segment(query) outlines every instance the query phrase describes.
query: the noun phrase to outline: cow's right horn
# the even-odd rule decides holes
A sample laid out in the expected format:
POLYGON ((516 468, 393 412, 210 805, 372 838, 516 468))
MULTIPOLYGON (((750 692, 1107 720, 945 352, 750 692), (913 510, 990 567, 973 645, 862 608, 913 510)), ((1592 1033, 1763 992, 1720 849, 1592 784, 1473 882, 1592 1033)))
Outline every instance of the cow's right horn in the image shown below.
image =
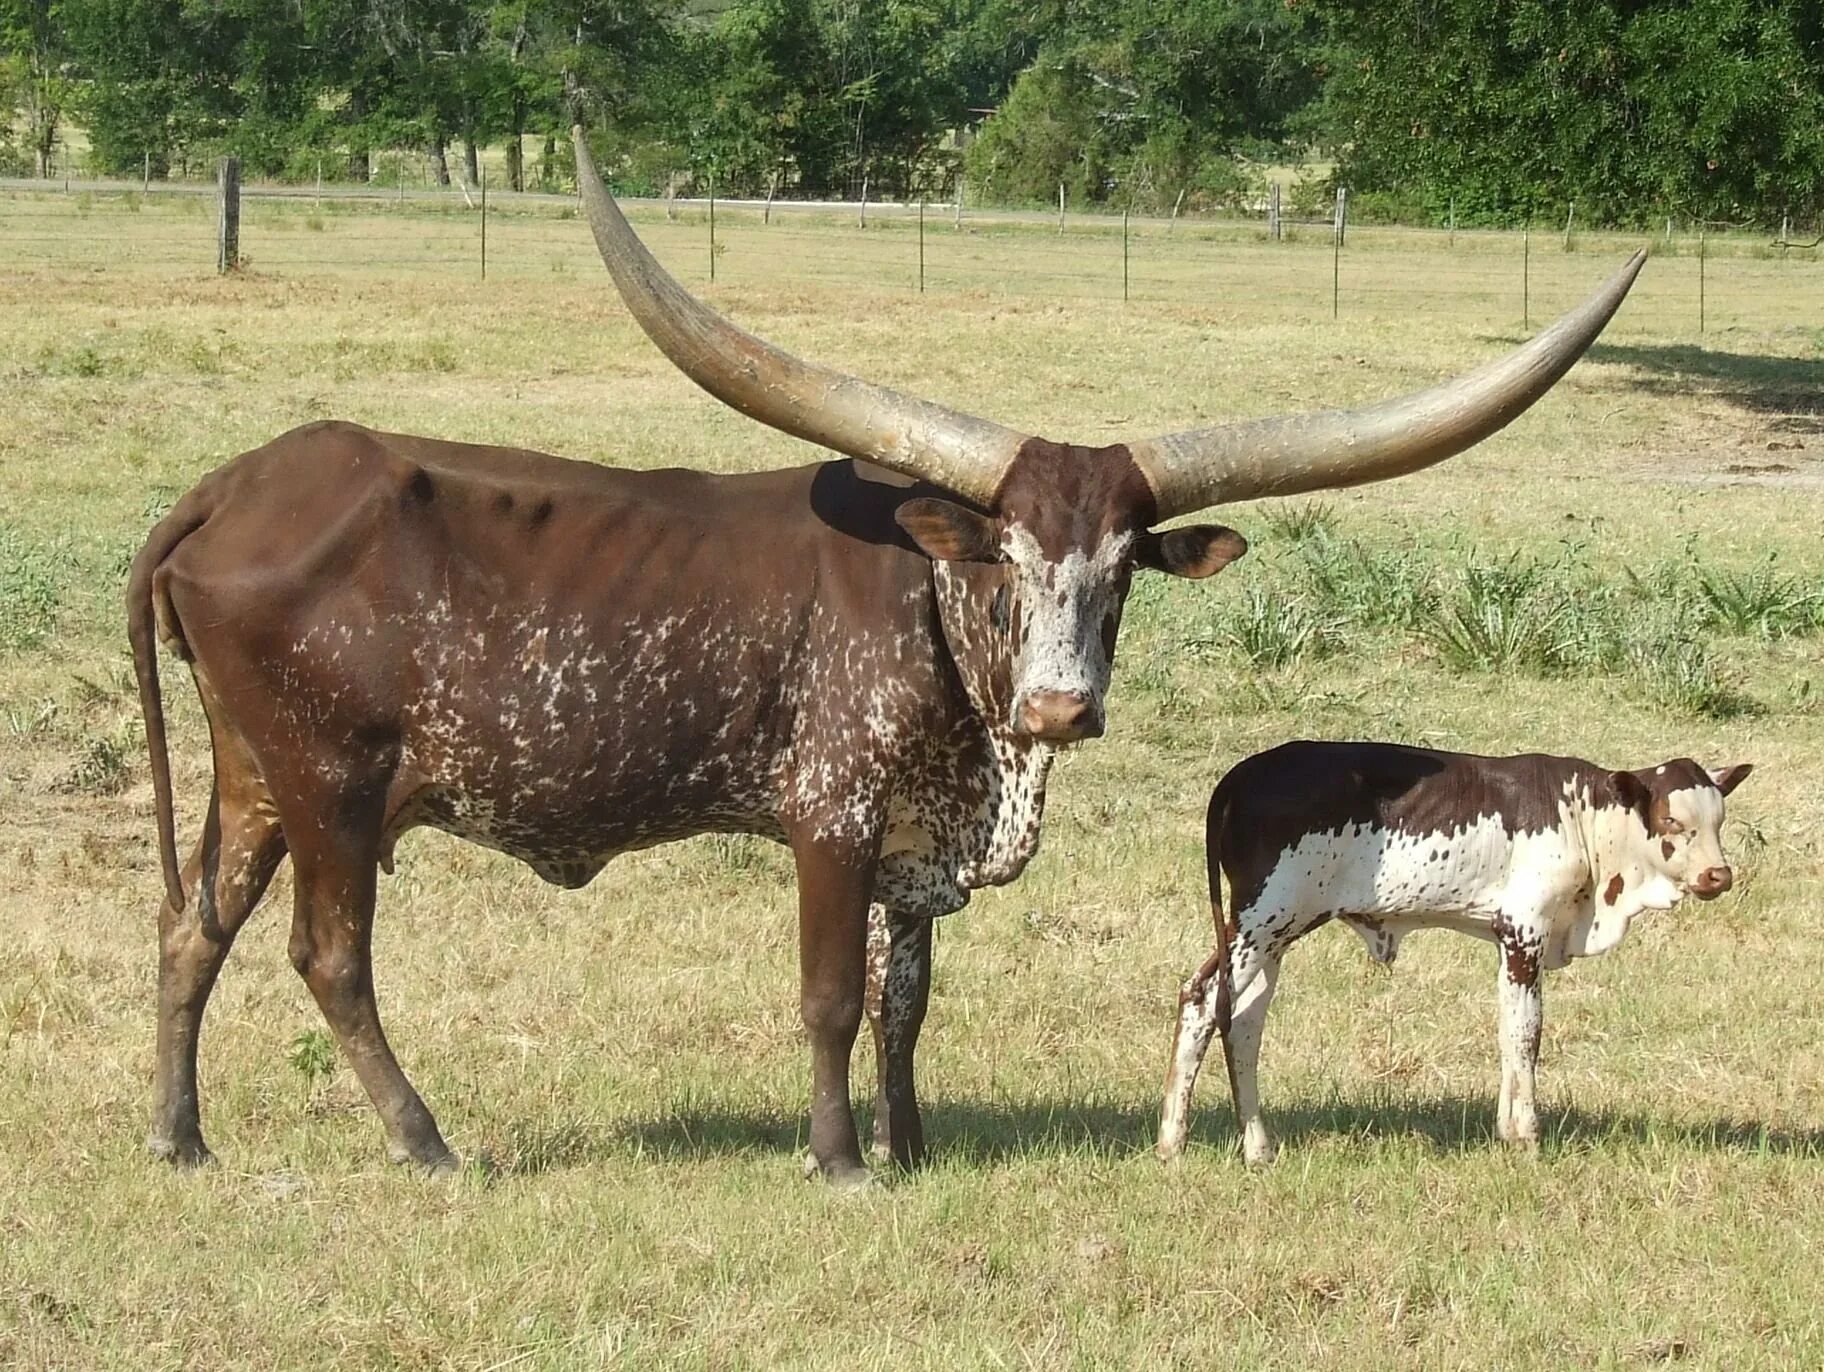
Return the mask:
POLYGON ((1647 256, 1642 249, 1584 303, 1514 352, 1458 379, 1356 411, 1325 411, 1238 422, 1131 443, 1130 452, 1153 486, 1160 519, 1227 502, 1354 485, 1406 474, 1450 457, 1502 428, 1547 392, 1589 347, 1621 304, 1647 256))
POLYGON ((655 345, 691 379, 731 407, 791 435, 937 484, 986 506, 991 504, 1007 469, 1027 436, 988 421, 806 362, 742 330, 695 298, 659 265, 632 230, 599 177, 579 126, 572 133, 582 199, 599 251, 631 313, 655 345))

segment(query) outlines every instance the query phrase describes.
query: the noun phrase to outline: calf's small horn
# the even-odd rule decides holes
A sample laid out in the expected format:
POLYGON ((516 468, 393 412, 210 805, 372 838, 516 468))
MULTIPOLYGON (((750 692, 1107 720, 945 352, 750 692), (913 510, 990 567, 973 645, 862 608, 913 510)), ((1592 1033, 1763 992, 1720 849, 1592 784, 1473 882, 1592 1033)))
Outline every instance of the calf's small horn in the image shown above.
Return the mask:
POLYGON ((1006 471, 1027 436, 985 420, 803 361, 744 331, 695 298, 659 265, 633 232, 597 172, 579 126, 572 131, 582 202, 601 255, 631 313, 654 344, 693 381, 733 408, 785 433, 941 486, 986 506, 991 505, 1006 471))
POLYGON ((1546 393, 1590 346, 1619 307, 1647 257, 1641 249, 1585 302, 1515 351, 1471 373, 1419 392, 1354 411, 1331 410, 1241 422, 1162 436, 1130 445, 1130 451, 1152 486, 1161 520, 1227 502, 1348 486, 1403 475, 1444 460, 1498 431, 1546 393))

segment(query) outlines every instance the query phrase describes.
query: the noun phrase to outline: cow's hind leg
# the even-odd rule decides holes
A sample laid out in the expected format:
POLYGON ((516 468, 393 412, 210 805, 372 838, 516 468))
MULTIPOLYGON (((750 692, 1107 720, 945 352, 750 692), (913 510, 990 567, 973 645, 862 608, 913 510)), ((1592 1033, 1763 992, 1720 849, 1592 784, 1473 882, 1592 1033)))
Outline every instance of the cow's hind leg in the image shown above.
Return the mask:
POLYGON ((1497 1138, 1529 1150, 1538 1147, 1539 1131, 1535 1102, 1535 1079, 1542 1027, 1542 998, 1540 984, 1540 943, 1508 928, 1500 935, 1499 1003, 1502 1074, 1496 1126, 1497 1138))
POLYGON ((375 1002, 372 972, 372 929, 376 894, 379 830, 378 805, 344 803, 324 807, 334 818, 306 844, 293 843, 296 890, 290 954, 387 1130, 391 1158, 439 1170, 453 1169, 458 1160, 445 1143, 432 1116, 399 1067, 383 1031, 375 1002))
POLYGON ((877 905, 872 908, 869 921, 867 1010, 875 1041, 878 1087, 873 1126, 873 1150, 876 1157, 910 1169, 921 1164, 924 1157, 924 1139, 914 1080, 914 1053, 928 1006, 932 960, 933 920, 900 914, 877 905))
POLYGON ((286 849, 283 834, 264 788, 243 749, 218 731, 214 744, 218 777, 212 793, 201 837, 181 876, 187 897, 184 911, 175 911, 165 899, 160 912, 160 956, 152 1122, 146 1145, 154 1154, 180 1165, 197 1165, 211 1158, 200 1129, 197 1066, 200 1031, 207 1002, 237 933, 263 895, 286 849))

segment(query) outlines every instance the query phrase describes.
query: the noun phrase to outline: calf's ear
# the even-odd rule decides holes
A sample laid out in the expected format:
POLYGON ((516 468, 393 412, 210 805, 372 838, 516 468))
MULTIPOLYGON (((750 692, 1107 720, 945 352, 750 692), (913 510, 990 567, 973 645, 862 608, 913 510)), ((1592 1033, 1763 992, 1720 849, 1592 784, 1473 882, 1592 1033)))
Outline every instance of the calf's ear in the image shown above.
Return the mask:
POLYGON ((1610 780, 1615 798, 1625 807, 1635 810, 1645 820, 1648 815, 1653 795, 1648 785, 1632 772, 1624 771, 1610 772, 1610 780))
POLYGON ((921 550, 935 560, 966 562, 999 562, 1003 560, 998 531, 992 521, 951 501, 933 498, 917 498, 904 502, 895 513, 895 520, 921 550))
POLYGON ((1190 579, 1202 579, 1214 574, 1244 554, 1248 548, 1247 540, 1235 530, 1215 525, 1195 525, 1158 532, 1148 531, 1140 535, 1135 547, 1135 560, 1139 566, 1190 579))
POLYGON ((1710 779, 1724 796, 1728 795, 1753 771, 1753 764, 1744 763, 1728 765, 1709 772, 1710 779))

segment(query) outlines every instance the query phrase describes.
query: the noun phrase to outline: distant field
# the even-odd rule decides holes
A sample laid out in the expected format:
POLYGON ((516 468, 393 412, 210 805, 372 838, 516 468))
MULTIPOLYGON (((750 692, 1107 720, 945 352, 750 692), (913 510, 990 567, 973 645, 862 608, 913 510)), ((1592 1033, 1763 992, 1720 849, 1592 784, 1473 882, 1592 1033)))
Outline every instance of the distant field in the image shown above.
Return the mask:
MULTIPOLYGON (((1695 244, 1663 245, 1602 344, 1511 430, 1434 472, 1313 502, 1225 510, 1255 550, 1211 584, 1143 580, 1130 604, 1107 737, 1059 765, 1043 852, 1023 879, 943 923, 921 1067, 933 1166, 847 1199, 796 1181, 808 1062, 797 1027, 790 861, 747 840, 698 840, 622 859, 582 893, 562 895, 503 858, 419 830, 380 889, 379 999, 400 1058, 473 1168, 441 1183, 387 1167, 379 1128, 346 1066, 321 1058, 321 1018, 287 961, 284 873, 227 966, 203 1043, 204 1124, 222 1166, 183 1177, 146 1158, 158 882, 147 775, 119 605, 125 567, 152 520, 205 470, 295 424, 323 416, 624 463, 745 470, 815 457, 692 389, 628 322, 578 220, 531 202, 492 217, 484 283, 476 218, 460 207, 249 202, 242 276, 217 279, 209 201, 51 193, 0 197, 0 1000, 0 1359, 26 1367, 1446 1367, 1819 1366, 1817 1271, 1824 1244, 1824 535, 1824 263, 1710 242, 1700 341, 1695 244), (1560 750, 1632 767, 1682 754, 1759 766, 1730 804, 1737 893, 1639 925, 1624 947, 1547 982, 1541 1157, 1510 1158, 1494 1142, 1494 959, 1442 935, 1411 940, 1393 976, 1373 971, 1350 935, 1325 930, 1292 957, 1268 1031, 1262 1080, 1284 1153, 1264 1176, 1241 1169, 1220 1069, 1207 1075, 1186 1164, 1166 1174, 1149 1155, 1177 982, 1207 950, 1200 821, 1210 785, 1238 757, 1292 736, 1374 736, 1483 751, 1560 750)), ((741 323, 799 353, 1052 436, 1088 441, 1393 394, 1493 357, 1523 336, 1519 237, 1354 230, 1333 321, 1328 238, 1268 245, 1254 228, 1147 225, 1133 236, 1124 304, 1119 224, 927 226, 924 296, 911 222, 719 213, 715 286, 701 214, 635 216, 661 258, 741 323)), ((1636 240, 1532 238, 1527 308, 1535 329, 1607 276, 1636 240)), ((168 669, 182 835, 193 841, 208 786, 207 742, 192 692, 168 669)))

